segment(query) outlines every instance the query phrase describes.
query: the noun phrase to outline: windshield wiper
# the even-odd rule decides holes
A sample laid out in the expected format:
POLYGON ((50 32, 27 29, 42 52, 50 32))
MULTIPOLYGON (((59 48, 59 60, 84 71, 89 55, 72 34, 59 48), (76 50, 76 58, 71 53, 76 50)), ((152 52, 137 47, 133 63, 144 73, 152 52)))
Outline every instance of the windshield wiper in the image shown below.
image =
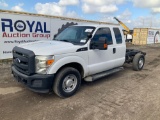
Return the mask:
POLYGON ((72 42, 68 40, 63 39, 65 40, 59 40, 61 41, 68 42, 72 42))
POLYGON ((52 40, 58 41, 58 39, 54 39, 52 40))

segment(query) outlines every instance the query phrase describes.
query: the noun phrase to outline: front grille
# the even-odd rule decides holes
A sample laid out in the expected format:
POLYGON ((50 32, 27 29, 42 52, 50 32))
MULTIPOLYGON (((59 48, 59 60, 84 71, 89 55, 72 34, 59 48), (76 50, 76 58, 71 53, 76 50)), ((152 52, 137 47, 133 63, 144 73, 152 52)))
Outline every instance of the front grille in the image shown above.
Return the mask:
POLYGON ((35 73, 35 56, 34 52, 29 50, 18 47, 14 47, 13 50, 13 64, 18 71, 27 75, 31 75, 35 73))

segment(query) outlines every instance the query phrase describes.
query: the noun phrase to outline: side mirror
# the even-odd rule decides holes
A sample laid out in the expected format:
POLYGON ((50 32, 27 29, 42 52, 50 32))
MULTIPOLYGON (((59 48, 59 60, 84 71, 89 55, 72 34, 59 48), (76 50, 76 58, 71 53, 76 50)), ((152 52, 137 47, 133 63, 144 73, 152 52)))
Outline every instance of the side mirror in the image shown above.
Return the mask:
POLYGON ((91 49, 96 49, 103 50, 107 50, 108 46, 107 42, 107 38, 105 37, 101 37, 97 40, 99 41, 91 41, 91 49))

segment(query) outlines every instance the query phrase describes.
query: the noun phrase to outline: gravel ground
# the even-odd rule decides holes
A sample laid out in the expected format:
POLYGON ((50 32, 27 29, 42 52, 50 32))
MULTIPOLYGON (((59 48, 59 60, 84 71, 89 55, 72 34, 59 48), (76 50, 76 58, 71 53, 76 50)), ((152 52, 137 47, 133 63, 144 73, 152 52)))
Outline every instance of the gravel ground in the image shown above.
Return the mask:
POLYGON ((160 45, 159 45, 141 46, 137 46, 127 45, 128 48, 132 48, 141 50, 147 53, 145 66, 143 70, 138 72, 132 70, 132 65, 125 64, 124 67, 125 69, 122 71, 101 79, 97 81, 91 83, 83 82, 81 88, 75 96, 66 99, 62 99, 58 97, 54 94, 41 94, 35 93, 31 91, 26 88, 21 84, 15 81, 11 74, 10 67, 10 63, 0 63, 0 120, 160 120, 160 45))

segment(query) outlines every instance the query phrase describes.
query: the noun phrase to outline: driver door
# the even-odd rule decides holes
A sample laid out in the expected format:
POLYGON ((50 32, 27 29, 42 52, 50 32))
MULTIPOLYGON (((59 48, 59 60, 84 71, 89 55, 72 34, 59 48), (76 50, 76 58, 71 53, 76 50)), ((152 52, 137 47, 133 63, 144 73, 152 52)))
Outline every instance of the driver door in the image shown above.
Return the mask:
POLYGON ((115 48, 113 42, 115 38, 112 38, 112 36, 111 31, 109 27, 102 27, 104 28, 99 28, 96 32, 92 39, 90 40, 95 41, 99 40, 100 37, 106 37, 108 41, 107 40, 108 48, 107 50, 91 49, 91 48, 90 46, 89 53, 89 75, 95 74, 101 72, 114 68, 115 59, 114 54, 114 50, 115 48))

